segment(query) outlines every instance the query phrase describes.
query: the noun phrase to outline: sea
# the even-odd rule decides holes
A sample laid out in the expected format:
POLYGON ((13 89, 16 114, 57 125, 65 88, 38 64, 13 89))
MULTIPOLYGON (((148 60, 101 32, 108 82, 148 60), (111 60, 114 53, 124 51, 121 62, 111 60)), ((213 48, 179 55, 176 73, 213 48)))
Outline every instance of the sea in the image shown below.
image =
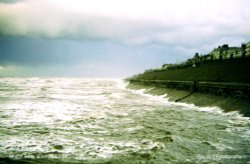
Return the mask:
POLYGON ((171 164, 176 163, 233 163, 245 164, 250 163, 250 119, 241 115, 237 112, 226 113, 218 107, 198 107, 191 104, 168 102, 167 95, 155 96, 145 94, 145 90, 131 90, 126 88, 126 82, 118 79, 55 78, 37 78, 0 78, 0 163, 110 163, 124 164, 129 163, 171 164))

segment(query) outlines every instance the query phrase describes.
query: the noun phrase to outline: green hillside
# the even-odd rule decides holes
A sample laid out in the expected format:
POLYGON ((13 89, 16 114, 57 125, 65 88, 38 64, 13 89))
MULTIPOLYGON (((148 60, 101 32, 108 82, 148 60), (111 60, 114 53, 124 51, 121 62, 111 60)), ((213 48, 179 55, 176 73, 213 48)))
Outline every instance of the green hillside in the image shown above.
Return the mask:
POLYGON ((238 58, 236 59, 220 60, 208 61, 196 67, 179 68, 173 69, 153 70, 145 73, 134 76, 132 79, 137 80, 169 80, 188 81, 192 81, 225 82, 229 82, 246 83, 250 83, 250 58, 238 58))

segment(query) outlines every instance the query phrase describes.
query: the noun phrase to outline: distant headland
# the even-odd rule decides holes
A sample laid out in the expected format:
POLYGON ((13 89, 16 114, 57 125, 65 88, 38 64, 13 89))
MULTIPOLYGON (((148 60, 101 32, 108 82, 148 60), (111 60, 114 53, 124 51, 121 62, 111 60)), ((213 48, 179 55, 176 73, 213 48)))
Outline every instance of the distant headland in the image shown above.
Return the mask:
POLYGON ((163 64, 161 68, 147 70, 143 73, 126 79, 131 83, 127 87, 134 89, 138 89, 147 87, 152 88, 149 92, 153 94, 167 94, 170 101, 194 103, 195 105, 202 106, 218 106, 227 111, 231 111, 238 110, 246 116, 250 116, 250 62, 250 42, 244 43, 239 47, 231 47, 227 44, 222 45, 215 48, 209 53, 204 55, 197 53, 195 53, 194 57, 178 64, 167 63, 169 64, 163 64))

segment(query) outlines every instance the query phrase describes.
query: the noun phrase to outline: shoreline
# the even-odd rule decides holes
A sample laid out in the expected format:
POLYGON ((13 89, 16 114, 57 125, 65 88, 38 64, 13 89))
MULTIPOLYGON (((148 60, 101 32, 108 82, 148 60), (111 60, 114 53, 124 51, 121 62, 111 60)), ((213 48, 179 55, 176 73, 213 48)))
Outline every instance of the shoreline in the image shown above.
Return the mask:
MULTIPOLYGON (((178 102, 182 102, 203 107, 217 106, 226 112, 234 111, 238 111, 245 116, 250 117, 250 78, 249 74, 250 66, 250 56, 238 58, 203 61, 193 66, 191 65, 175 64, 165 65, 158 69, 147 70, 143 73, 135 75, 126 79, 130 83, 130 87, 135 89, 140 88, 142 89, 146 87, 155 88, 148 92, 151 94, 159 95, 168 94, 169 101, 178 102)), ((194 62, 197 58, 193 58, 194 62)))
POLYGON ((145 85, 137 83, 132 83, 130 82, 126 87, 126 88, 134 90, 147 89, 151 89, 145 92, 147 94, 156 95, 160 96, 161 95, 167 94, 167 97, 170 102, 181 102, 191 104, 193 104, 200 107, 211 107, 216 106, 221 108, 224 112, 228 112, 237 111, 245 117, 250 117, 250 103, 249 99, 245 99, 233 97, 225 97, 207 93, 194 92, 187 90, 180 90, 172 88, 168 88, 159 86, 149 85, 145 85))

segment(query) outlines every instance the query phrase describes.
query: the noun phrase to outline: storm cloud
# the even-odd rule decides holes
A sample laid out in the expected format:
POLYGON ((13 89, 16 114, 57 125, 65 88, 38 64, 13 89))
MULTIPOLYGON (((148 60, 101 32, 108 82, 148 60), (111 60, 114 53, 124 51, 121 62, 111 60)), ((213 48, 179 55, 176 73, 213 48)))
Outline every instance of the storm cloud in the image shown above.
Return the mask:
POLYGON ((0 72, 9 65, 27 66, 32 67, 36 65, 51 67, 56 65, 61 67, 68 66, 72 66, 84 69, 94 70, 97 65, 108 70, 111 65, 119 70, 129 70, 124 66, 128 65, 135 70, 130 73, 161 65, 166 62, 178 62, 186 59, 192 56, 196 52, 207 53, 217 46, 226 43, 234 46, 238 46, 243 42, 248 42, 250 39, 250 10, 248 9, 250 5, 250 1, 246 0, 220 0, 216 1, 206 0, 191 0, 187 1, 179 0, 172 1, 168 0, 107 0, 103 1, 97 0, 14 0, 10 1, 0 0, 0 64, 1 62, 0 72))
POLYGON ((0 4, 0 34, 5 35, 56 38, 65 38, 87 40, 113 40, 128 43, 142 44, 146 43, 155 42, 174 45, 179 44, 193 46, 197 44, 212 42, 215 40, 225 40, 229 37, 240 41, 245 40, 250 36, 249 22, 250 12, 248 9, 250 2, 246 0, 209 1, 207 0, 202 1, 196 0, 187 1, 176 0, 178 1, 154 0, 144 1, 140 0, 134 1, 130 0, 126 1, 114 0, 98 1, 74 0, 70 1, 64 0, 60 1, 54 0, 27 0, 9 4, 0 4))

